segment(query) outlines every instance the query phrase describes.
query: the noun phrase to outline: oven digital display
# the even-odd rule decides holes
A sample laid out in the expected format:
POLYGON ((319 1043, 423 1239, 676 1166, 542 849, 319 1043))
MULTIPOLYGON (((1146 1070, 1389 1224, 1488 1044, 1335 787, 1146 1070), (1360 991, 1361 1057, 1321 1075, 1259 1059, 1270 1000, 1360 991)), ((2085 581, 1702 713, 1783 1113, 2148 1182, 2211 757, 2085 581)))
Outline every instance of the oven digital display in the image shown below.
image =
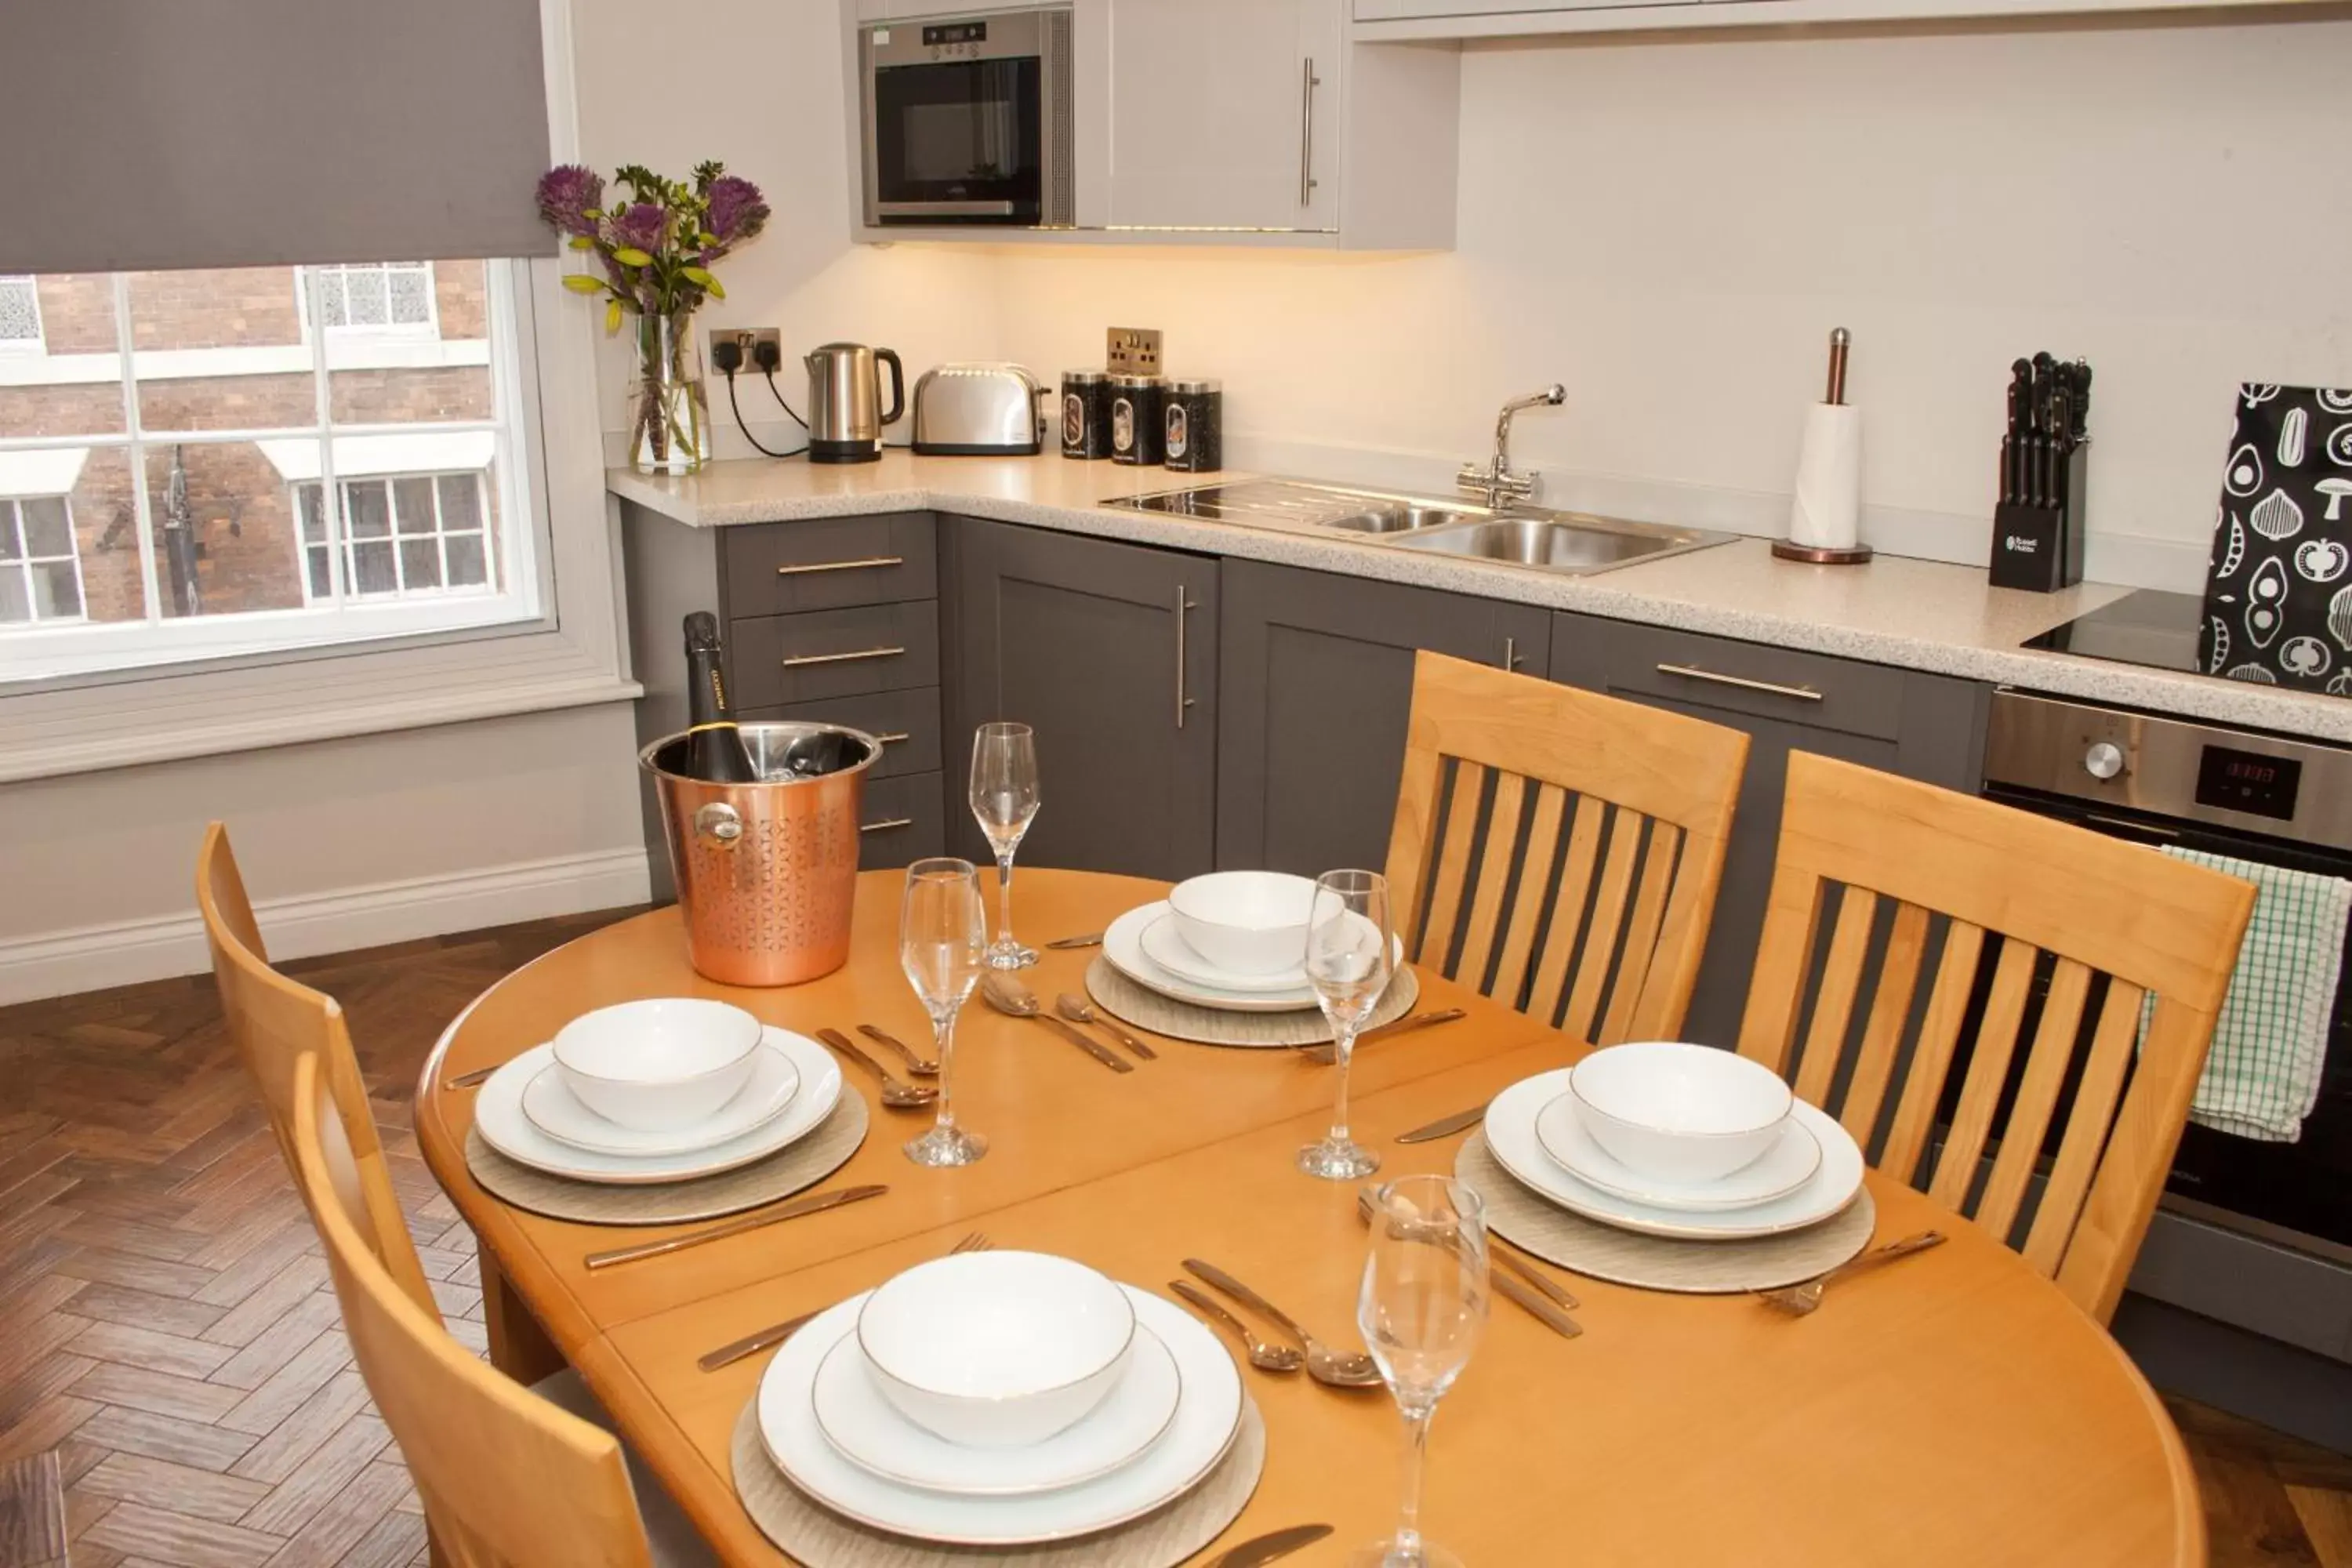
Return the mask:
POLYGON ((2283 820, 2294 819, 2302 765, 2299 760, 2275 757, 2227 747, 2210 745, 2202 747, 2195 798, 2200 805, 2283 820))
POLYGON ((985 42, 987 38, 987 24, 982 20, 947 25, 927 26, 922 28, 922 41, 925 46, 932 46, 985 42))

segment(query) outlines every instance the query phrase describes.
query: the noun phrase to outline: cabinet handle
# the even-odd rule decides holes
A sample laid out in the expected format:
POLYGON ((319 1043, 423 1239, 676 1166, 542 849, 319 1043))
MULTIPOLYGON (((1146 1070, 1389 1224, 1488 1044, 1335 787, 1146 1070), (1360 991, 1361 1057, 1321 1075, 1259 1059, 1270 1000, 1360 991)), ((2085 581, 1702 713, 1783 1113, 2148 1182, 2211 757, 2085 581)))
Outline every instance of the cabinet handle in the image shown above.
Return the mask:
POLYGON ((1507 636, 1505 642, 1505 649, 1501 668, 1507 672, 1515 671, 1520 662, 1517 653, 1515 637, 1507 636))
POLYGON ((889 732, 877 734, 874 738, 878 745, 904 742, 910 738, 908 732, 889 732))
POLYGON ((907 651, 903 647, 882 647, 836 653, 787 657, 781 661, 782 667, 787 668, 833 664, 901 656, 907 651))
POLYGON ((1773 683, 1708 670, 1702 668, 1661 662, 1654 666, 1658 672, 1706 682, 1734 687, 1812 702, 1824 700, 1823 693, 1809 687, 1773 683))
POLYGON ((1188 599, 1184 587, 1180 584, 1176 600, 1175 643, 1176 658, 1175 705, 1175 725, 1180 731, 1185 727, 1186 709, 1193 705, 1193 700, 1186 695, 1186 623, 1189 610, 1194 606, 1188 599))
POLYGON ((820 563, 779 565, 775 570, 780 577, 862 569, 896 567, 904 564, 904 557, 893 555, 820 563))
POLYGON ((1313 177, 1315 89, 1320 85, 1312 56, 1303 59, 1302 93, 1302 152, 1299 204, 1302 207, 1311 206, 1313 193, 1319 183, 1313 177))
POLYGON ((905 827, 913 826, 913 819, 907 817, 885 818, 875 822, 861 824, 859 829, 862 834, 905 827))

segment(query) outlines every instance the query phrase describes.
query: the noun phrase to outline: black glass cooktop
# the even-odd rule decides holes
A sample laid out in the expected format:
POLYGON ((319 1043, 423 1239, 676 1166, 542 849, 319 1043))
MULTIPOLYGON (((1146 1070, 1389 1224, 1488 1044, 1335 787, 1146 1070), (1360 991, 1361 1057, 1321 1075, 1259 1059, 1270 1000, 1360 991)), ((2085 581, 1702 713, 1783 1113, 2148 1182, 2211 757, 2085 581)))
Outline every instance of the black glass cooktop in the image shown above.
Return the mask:
POLYGON ((2203 602, 2201 595, 2142 589, 2030 639, 2022 646, 2169 670, 2200 672, 2199 644, 2203 602))

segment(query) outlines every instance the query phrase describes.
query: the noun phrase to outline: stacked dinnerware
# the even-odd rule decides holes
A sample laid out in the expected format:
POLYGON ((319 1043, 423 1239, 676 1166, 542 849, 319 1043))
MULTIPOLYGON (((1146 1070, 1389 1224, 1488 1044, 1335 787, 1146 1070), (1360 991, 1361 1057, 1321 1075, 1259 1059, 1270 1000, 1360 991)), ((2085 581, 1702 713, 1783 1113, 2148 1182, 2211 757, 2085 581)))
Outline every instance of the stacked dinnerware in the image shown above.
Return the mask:
POLYGON ((1182 1002, 1223 1011, 1276 1013, 1311 1010, 1319 1005, 1304 970, 1307 933, 1317 885, 1311 879, 1272 871, 1223 871, 1190 879, 1171 889, 1168 899, 1146 903, 1118 917, 1103 933, 1103 954, 1111 966, 1147 989, 1182 1002))
POLYGON ((1169 1303, 1058 1256, 1012 1251, 961 1253, 922 1265, 822 1313, 785 1342, 762 1377, 755 1411, 766 1456, 794 1487, 834 1512, 869 1528, 919 1540, 980 1546, 1036 1544, 1092 1533, 1158 1510, 1201 1485, 1224 1457, 1240 1431, 1244 1405, 1238 1369, 1207 1329, 1169 1303))
POLYGON ((1506 1171, 1538 1196, 1584 1217, 1631 1231, 1680 1239, 1730 1240, 1786 1234, 1824 1222, 1845 1209, 1860 1190, 1864 1159, 1853 1141, 1832 1117, 1801 1100, 1768 1068, 1727 1051, 1677 1042, 1647 1042, 1599 1049, 1571 1068, 1537 1075, 1505 1090, 1489 1105, 1483 1127, 1489 1149, 1506 1171))
POLYGON ((550 1042, 519 1055, 484 1082, 476 1109, 476 1127, 492 1149, 520 1164, 568 1179, 610 1184, 645 1184, 685 1181, 738 1168, 780 1152, 814 1130, 830 1114, 841 1093, 840 1070, 822 1047, 722 1003, 697 998, 660 998, 598 1009, 573 1019, 550 1042))

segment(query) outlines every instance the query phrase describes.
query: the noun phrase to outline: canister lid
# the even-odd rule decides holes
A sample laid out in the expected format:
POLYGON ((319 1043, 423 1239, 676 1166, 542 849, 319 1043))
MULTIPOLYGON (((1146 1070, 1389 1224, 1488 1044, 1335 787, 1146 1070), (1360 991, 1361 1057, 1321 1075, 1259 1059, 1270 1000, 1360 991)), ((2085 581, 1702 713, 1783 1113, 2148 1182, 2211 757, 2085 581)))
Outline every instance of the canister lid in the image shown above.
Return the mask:
POLYGON ((1094 369, 1066 370, 1062 374, 1063 384, 1089 385, 1107 383, 1110 378, 1107 372, 1094 369))
POLYGON ((1222 387, 1221 381, 1214 379, 1181 379, 1169 382, 1168 388, 1171 392, 1185 395, 1194 395, 1218 393, 1222 387))
POLYGON ((1150 387, 1164 387, 1166 384, 1163 378, 1156 375, 1124 374, 1114 375, 1110 379, 1111 384, 1116 387, 1138 389, 1150 387))

